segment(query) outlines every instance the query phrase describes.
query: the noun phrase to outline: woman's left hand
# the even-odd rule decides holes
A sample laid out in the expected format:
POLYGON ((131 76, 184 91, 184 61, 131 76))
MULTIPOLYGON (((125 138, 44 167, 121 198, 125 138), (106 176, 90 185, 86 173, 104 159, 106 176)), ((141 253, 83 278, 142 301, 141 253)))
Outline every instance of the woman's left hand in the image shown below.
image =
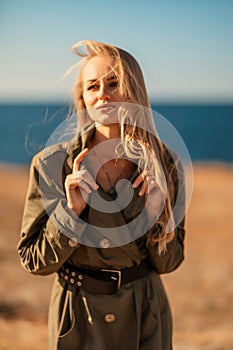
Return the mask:
MULTIPOLYGON (((139 196, 142 196, 147 195, 146 207, 147 211, 148 218, 154 222, 154 218, 159 218, 160 215, 165 205, 165 197, 162 191, 157 182, 156 182, 152 171, 143 171, 137 178, 134 182, 133 184, 133 188, 138 188, 139 185, 142 184, 141 190, 139 192, 139 196)), ((170 242, 174 239, 175 233, 173 229, 168 235, 166 239, 166 243, 170 242)))
POLYGON ((133 188, 138 188, 142 183, 142 186, 139 192, 139 196, 143 196, 146 194, 147 194, 157 187, 156 181, 155 180, 154 175, 152 171, 148 170, 149 171, 143 171, 137 178, 134 182, 133 184, 133 188))
POLYGON ((148 171, 143 171, 137 178, 132 185, 134 189, 138 188, 141 184, 141 188, 138 194, 141 197, 145 195, 147 196, 147 201, 146 205, 147 209, 147 212, 150 217, 154 217, 156 215, 158 218, 163 208, 165 201, 165 199, 160 187, 159 186, 155 179, 153 171, 147 170, 148 171))

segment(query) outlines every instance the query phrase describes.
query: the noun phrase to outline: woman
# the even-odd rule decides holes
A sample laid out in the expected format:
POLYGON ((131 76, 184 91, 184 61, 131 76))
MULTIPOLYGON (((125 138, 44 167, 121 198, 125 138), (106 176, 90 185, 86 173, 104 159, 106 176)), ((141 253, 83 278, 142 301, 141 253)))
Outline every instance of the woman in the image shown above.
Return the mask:
POLYGON ((78 136, 69 144, 57 144, 47 148, 35 156, 32 162, 29 185, 22 225, 22 233, 18 248, 23 267, 33 274, 46 275, 56 272, 49 313, 49 349, 115 350, 172 349, 172 323, 168 301, 159 274, 174 271, 183 260, 184 218, 177 220, 174 210, 178 192, 182 191, 181 207, 184 215, 184 197, 180 163, 159 139, 156 133, 141 69, 135 59, 127 52, 111 45, 93 41, 78 42, 72 49, 82 58, 79 75, 73 91, 73 97, 79 122, 78 136), (80 50, 83 45, 86 52, 80 50))

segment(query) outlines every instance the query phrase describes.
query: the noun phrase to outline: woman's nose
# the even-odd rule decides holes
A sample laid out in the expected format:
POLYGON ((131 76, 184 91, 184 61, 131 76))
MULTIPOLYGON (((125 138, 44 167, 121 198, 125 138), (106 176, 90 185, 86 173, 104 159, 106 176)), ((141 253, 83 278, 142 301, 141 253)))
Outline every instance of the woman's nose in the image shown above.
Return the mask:
POLYGON ((100 90, 99 91, 99 96, 98 96, 100 100, 105 100, 103 101, 108 100, 111 98, 111 95, 108 90, 106 86, 101 86, 100 90))

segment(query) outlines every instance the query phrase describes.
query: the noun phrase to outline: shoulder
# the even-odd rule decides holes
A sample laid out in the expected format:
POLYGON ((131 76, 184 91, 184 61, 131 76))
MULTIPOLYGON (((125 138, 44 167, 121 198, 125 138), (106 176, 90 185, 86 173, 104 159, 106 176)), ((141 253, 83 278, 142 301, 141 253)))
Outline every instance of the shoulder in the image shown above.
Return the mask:
POLYGON ((45 148, 39 152, 35 155, 34 156, 32 160, 32 164, 40 164, 50 162, 55 159, 61 159, 66 157, 68 146, 66 143, 59 143, 61 144, 57 144, 49 146, 45 148))
POLYGON ((66 169, 67 157, 67 150, 69 149, 69 145, 66 143, 60 143, 58 144, 52 145, 45 148, 36 154, 33 158, 30 167, 30 178, 33 184, 35 181, 42 186, 49 186, 50 190, 46 187, 46 191, 49 192, 54 184, 59 188, 61 187, 65 172, 70 172, 70 169, 66 169))
POLYGON ((88 137, 94 132, 93 126, 89 126, 84 128, 78 132, 76 137, 72 140, 68 142, 58 143, 47 147, 42 150, 35 155, 32 160, 32 165, 38 165, 45 164, 43 165, 52 164, 58 164, 63 165, 67 164, 68 168, 72 168, 72 164, 74 159, 82 149, 83 144, 85 144, 88 137))

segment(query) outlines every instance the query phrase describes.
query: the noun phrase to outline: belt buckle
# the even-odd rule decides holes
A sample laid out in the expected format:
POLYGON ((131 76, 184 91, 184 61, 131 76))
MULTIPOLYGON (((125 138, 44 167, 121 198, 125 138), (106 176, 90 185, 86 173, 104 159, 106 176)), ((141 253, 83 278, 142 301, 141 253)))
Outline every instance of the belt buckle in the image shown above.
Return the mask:
MULTIPOLYGON (((118 277, 117 275, 117 288, 119 291, 121 284, 121 272, 120 270, 106 269, 101 269, 101 271, 112 273, 117 273, 118 277)), ((112 276, 113 280, 114 280, 114 279, 112 276)))

